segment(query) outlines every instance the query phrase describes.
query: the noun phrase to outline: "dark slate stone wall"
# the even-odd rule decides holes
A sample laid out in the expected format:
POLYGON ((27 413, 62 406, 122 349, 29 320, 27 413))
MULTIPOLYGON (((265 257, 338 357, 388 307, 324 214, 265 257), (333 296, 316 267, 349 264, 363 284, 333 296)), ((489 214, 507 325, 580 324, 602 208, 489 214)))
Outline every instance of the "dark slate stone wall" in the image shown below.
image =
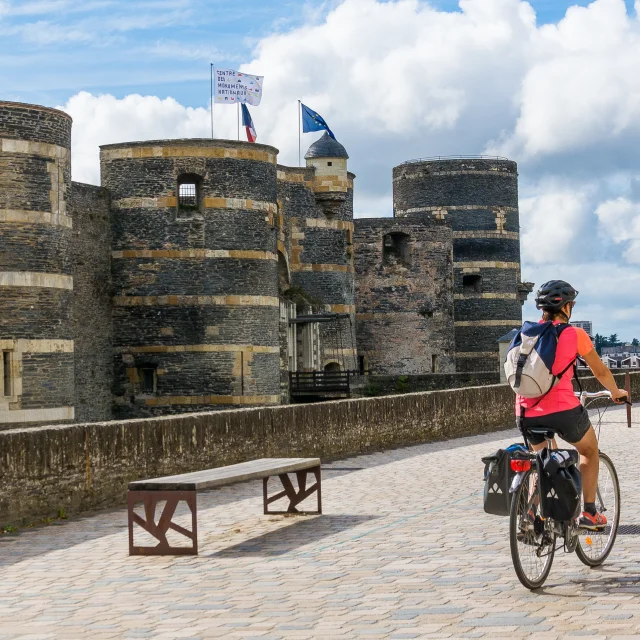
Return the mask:
POLYGON ((493 159, 463 159, 459 160, 440 160, 406 163, 393 168, 394 196, 394 210, 398 216, 412 208, 459 206, 484 206, 488 209, 503 206, 518 208, 517 165, 514 161, 493 159))
POLYGON ((357 338, 359 354, 366 356, 368 369, 375 374, 388 375, 417 375, 431 372, 433 364, 432 356, 436 356, 436 367, 439 372, 455 372, 453 309, 452 235, 450 226, 446 222, 426 219, 422 220, 375 218, 356 220, 354 238, 356 273, 357 338), (409 236, 410 258, 408 265, 395 262, 385 264, 383 260, 383 237, 390 233, 404 233, 409 236))
POLYGON ((74 406, 74 379, 68 376, 68 371, 74 368, 74 354, 70 353, 59 354, 55 353, 25 353, 22 358, 23 391, 21 405, 21 409, 36 409, 45 407, 74 406))
POLYGON ((453 248, 455 275, 456 366, 458 371, 497 371, 499 366, 497 340, 513 325, 521 322, 521 303, 517 299, 520 265, 517 165, 513 161, 496 159, 463 159, 427 161, 403 164, 393 169, 395 215, 399 218, 415 219, 435 215, 449 221, 453 231, 453 248), (482 276, 481 292, 474 292, 462 287, 462 276, 473 274, 482 276))
POLYGON ((73 218, 74 296, 75 374, 75 420, 88 422, 108 420, 112 417, 113 352, 111 258, 111 227, 108 192, 100 187, 72 182, 71 213, 73 218))
POLYGON ((102 146, 101 150, 102 184, 110 191, 112 208, 114 307, 114 374, 115 414, 123 418, 208 410, 250 401, 242 396, 279 396, 279 366, 276 202, 276 148, 217 140, 174 140, 102 146), (178 210, 176 198, 178 177, 186 173, 200 176, 200 205, 197 211, 178 210), (145 365, 157 368, 157 391, 153 394, 142 394, 136 370, 145 365), (254 304, 225 298, 229 296, 256 296, 254 304), (205 255, 213 251, 234 251, 240 254, 229 257, 205 255), (132 251, 157 251, 172 252, 147 256, 126 254, 132 251), (271 353, 251 353, 252 344, 273 349, 271 353), (173 296, 163 302, 143 297, 173 296), (258 259, 246 252, 258 251, 267 259, 258 259), (161 149, 160 157, 153 157, 151 149, 161 149), (225 406, 217 395, 231 398, 225 406), (188 251, 201 252, 196 255, 184 255, 188 251), (180 300, 175 296, 191 296, 180 300))
MULTIPOLYGON (((70 152, 71 118, 61 111, 20 103, 0 102, 0 138, 9 141, 0 152, 0 209, 7 212, 6 220, 0 223, 0 271, 12 273, 35 272, 67 284, 73 273, 73 259, 71 251, 71 230, 66 211, 70 187, 70 152)), ((14 382, 21 377, 22 395, 18 394, 0 409, 0 429, 21 427, 15 418, 24 410, 74 407, 74 363, 72 342, 67 342, 63 350, 50 341, 74 341, 72 316, 73 292, 67 288, 48 286, 25 286, 17 285, 0 286, 0 338, 14 353, 14 382), (19 340, 35 340, 29 348, 20 345, 19 340)))
POLYGON ((70 148, 72 119, 69 115, 61 111, 40 106, 20 103, 0 101, 0 137, 52 144, 70 148))

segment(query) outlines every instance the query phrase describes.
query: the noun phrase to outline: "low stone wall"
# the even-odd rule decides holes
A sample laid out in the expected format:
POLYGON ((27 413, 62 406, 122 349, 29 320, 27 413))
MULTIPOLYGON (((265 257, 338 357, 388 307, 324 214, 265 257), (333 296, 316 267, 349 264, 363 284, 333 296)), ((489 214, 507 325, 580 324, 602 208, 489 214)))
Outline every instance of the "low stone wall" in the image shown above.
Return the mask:
MULTIPOLYGON (((316 456, 326 460, 376 450, 488 432, 511 426, 513 422, 513 393, 507 385, 488 386, 312 404, 221 411, 146 419, 19 429, 0 433, 0 526, 17 525, 58 513, 60 508, 70 515, 87 510, 125 504, 126 485, 131 480, 179 473, 235 463, 259 457, 316 456)), ((632 374, 633 392, 640 398, 640 374, 632 374)))
POLYGON ((358 378, 359 385, 355 390, 357 396, 377 396, 404 393, 449 389, 455 389, 473 386, 484 386, 500 383, 500 374, 496 372, 475 372, 471 373, 442 373, 418 375, 396 376, 369 375, 358 378))

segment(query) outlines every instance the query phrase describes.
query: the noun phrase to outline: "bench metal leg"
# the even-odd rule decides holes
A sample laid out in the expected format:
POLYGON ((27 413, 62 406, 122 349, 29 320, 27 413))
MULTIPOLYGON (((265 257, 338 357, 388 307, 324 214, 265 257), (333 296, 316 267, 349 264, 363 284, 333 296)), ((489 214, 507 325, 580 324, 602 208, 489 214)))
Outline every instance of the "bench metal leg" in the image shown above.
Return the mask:
POLYGON ((198 555, 197 529, 196 491, 128 491, 128 500, 129 555, 198 555), (190 509, 192 517, 192 530, 190 531, 172 522, 173 515, 180 501, 185 501, 190 509), (134 522, 158 540, 158 544, 154 546, 134 546, 134 522), (168 541, 166 535, 169 528, 190 539, 192 543, 192 547, 172 547, 168 541), (144 519, 134 512, 135 503, 143 502, 145 515, 144 519), (165 507, 156 523, 156 505, 162 501, 166 501, 165 507))
POLYGON ((297 478, 298 489, 296 490, 290 477, 291 474, 282 474, 278 475, 284 490, 270 496, 268 494, 268 484, 270 477, 263 479, 263 487, 264 515, 271 515, 293 514, 304 515, 314 515, 322 513, 321 487, 321 467, 319 466, 306 470, 294 472, 297 478), (297 505, 314 493, 317 493, 317 501, 318 507, 317 511, 298 511, 297 505), (289 499, 289 508, 285 511, 269 511, 269 504, 286 497, 289 499), (307 488, 307 474, 312 473, 315 477, 315 483, 307 488))

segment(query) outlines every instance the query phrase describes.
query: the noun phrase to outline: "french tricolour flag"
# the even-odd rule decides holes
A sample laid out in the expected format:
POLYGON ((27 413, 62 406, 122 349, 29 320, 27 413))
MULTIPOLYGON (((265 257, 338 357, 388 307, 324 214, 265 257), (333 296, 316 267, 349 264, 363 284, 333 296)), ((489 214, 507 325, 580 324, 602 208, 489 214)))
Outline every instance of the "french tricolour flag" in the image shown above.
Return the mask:
POLYGON ((256 131, 253 122, 246 104, 242 103, 241 105, 242 111, 242 116, 243 126, 245 126, 248 140, 250 143, 254 143, 256 141, 257 137, 256 131))

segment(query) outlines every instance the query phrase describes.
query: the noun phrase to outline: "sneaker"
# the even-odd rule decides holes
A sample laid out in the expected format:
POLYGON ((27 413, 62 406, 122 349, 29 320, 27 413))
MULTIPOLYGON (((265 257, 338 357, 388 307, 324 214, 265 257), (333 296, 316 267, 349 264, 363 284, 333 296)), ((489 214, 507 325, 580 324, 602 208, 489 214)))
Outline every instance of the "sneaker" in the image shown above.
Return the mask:
POLYGON ((578 524, 580 528, 594 531, 598 531, 603 529, 607 524, 607 519, 602 513, 597 513, 593 516, 587 512, 582 512, 582 513, 578 521, 578 524))

